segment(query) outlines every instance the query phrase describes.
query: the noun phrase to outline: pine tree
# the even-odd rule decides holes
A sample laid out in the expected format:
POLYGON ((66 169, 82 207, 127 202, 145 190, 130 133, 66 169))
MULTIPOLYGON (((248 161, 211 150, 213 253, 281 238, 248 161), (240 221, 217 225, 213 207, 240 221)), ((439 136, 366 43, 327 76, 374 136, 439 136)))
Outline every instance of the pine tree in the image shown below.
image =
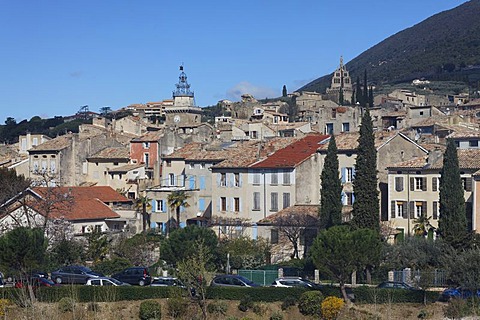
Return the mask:
POLYGON ((364 84, 363 93, 363 102, 362 106, 365 107, 367 106, 368 100, 368 91, 367 76, 367 72, 365 68, 364 75, 364 84))
POLYGON ((363 106, 363 96, 361 86, 360 79, 357 75, 356 87, 355 94, 356 92, 356 97, 355 102, 358 103, 363 106))
POLYGON ((360 128, 360 134, 358 142, 357 154, 353 187, 355 198, 353 205, 353 212, 352 224, 358 228, 367 228, 379 231, 379 193, 377 189, 377 153, 374 142, 373 125, 369 110, 370 109, 366 109, 360 128))
POLYGON ((330 139, 321 176, 321 189, 320 212, 320 226, 323 230, 342 223, 342 207, 341 196, 342 188, 341 181, 339 177, 339 167, 337 153, 337 148, 334 135, 332 135, 330 139))
POLYGON ((373 108, 374 104, 374 102, 373 89, 371 85, 369 88, 368 100, 369 102, 369 107, 372 108, 373 108))
POLYGON ((286 85, 283 85, 282 94, 283 97, 287 97, 287 90, 286 85))
POLYGON ((458 159, 457 150, 453 140, 449 139, 447 142, 447 147, 444 154, 443 165, 441 172, 440 183, 440 205, 439 226, 438 231, 442 238, 456 248, 461 248, 469 245, 469 240, 470 234, 467 228, 467 223, 463 184, 461 180, 458 159))

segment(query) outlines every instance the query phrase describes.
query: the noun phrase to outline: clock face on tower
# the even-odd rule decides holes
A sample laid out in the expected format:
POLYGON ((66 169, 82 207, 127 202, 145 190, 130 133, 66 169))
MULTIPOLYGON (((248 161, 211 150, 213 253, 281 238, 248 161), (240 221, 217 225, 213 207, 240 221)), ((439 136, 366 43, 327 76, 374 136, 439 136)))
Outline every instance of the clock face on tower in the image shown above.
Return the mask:
POLYGON ((174 120, 175 123, 181 122, 179 121, 181 120, 179 115, 175 115, 173 120, 174 120))

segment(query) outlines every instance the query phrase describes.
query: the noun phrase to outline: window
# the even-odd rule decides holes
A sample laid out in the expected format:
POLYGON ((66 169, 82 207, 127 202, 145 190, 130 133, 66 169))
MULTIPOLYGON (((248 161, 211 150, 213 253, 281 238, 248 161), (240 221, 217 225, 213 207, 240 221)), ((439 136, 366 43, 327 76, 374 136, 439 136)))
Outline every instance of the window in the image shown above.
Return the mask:
POLYGON ((169 184, 170 186, 174 186, 175 184, 175 175, 172 173, 170 173, 169 176, 169 184))
POLYGON ((327 123, 325 126, 325 133, 328 134, 333 134, 334 129, 333 127, 333 123, 327 123))
POLYGON ((354 200, 354 196, 353 192, 345 192, 345 203, 343 204, 348 205, 353 205, 354 200))
POLYGON ((21 149, 22 151, 26 151, 27 149, 27 143, 26 138, 22 138, 21 141, 21 149))
POLYGON ((334 120, 336 117, 337 113, 336 109, 332 108, 331 112, 331 116, 334 120))
POLYGON ((234 212, 239 212, 240 210, 240 199, 237 197, 235 197, 234 200, 234 212))
POLYGON ((272 172, 271 175, 271 185, 277 185, 278 183, 278 173, 276 172, 272 172))
POLYGON ((148 149, 150 148, 150 142, 143 142, 143 148, 148 149))
POLYGON ((220 186, 225 187, 226 187, 226 173, 221 173, 220 176, 220 186))
POLYGON ((472 140, 470 141, 469 142, 469 147, 478 147, 478 140, 472 140))
POLYGON ((404 190, 404 186, 403 177, 395 177, 395 191, 400 192, 404 190))
POLYGON ((410 180, 410 191, 426 191, 427 189, 427 178, 425 177, 411 177, 410 180))
POLYGON ((406 202, 400 201, 392 201, 392 207, 391 218, 405 218, 407 217, 406 212, 406 202))
POLYGON ((166 167, 171 167, 171 160, 166 160, 166 167))
POLYGON ((423 215, 424 214, 426 214, 425 211, 426 208, 424 208, 426 203, 427 202, 416 201, 415 204, 414 213, 415 211, 415 218, 417 218, 423 215))
POLYGON ((283 193, 283 206, 282 208, 284 209, 290 207, 290 193, 283 193))
POLYGON ((238 173, 234 173, 234 186, 236 187, 240 187, 240 174, 238 173))
POLYGON ((278 244, 279 238, 279 234, 277 229, 271 229, 271 237, 270 235, 271 244, 278 244))
POLYGON ((221 197, 221 211, 227 211, 227 201, 226 197, 221 197))
POLYGON ((193 163, 189 163, 189 169, 194 169, 195 168, 195 164, 193 163))
POLYGON ((201 169, 205 169, 205 163, 200 163, 200 167, 201 169))
POLYGON ((164 204, 163 200, 156 200, 156 211, 159 212, 165 212, 164 208, 164 204))
POLYGON ((271 204, 270 211, 278 211, 278 193, 276 192, 272 192, 271 195, 271 204))
POLYGON ((253 195, 253 210, 260 210, 260 192, 254 192, 253 195))
POLYGON ((470 177, 463 177, 461 178, 463 187, 465 191, 472 191, 472 178, 470 177))
POLYGON ((32 144, 33 146, 37 146, 38 144, 38 138, 33 138, 33 143, 32 144))
POLYGON ((345 167, 343 168, 342 169, 342 183, 349 183, 353 182, 354 176, 354 171, 355 171, 353 167, 345 167))
POLYGON ((349 132, 350 130, 350 125, 347 121, 347 123, 342 123, 342 132, 349 132))
POLYGON ((283 172, 283 185, 290 185, 290 172, 283 172))
POLYGON ((146 167, 149 167, 149 153, 144 153, 144 160, 143 158, 146 167))
POLYGON ((51 160, 50 163, 50 169, 51 173, 55 173, 56 171, 56 164, 55 160, 51 160))
POLYGON ((250 138, 253 139, 257 139, 258 137, 257 131, 251 131, 250 134, 250 138))
POLYGON ((259 185, 260 183, 260 173, 254 173, 253 178, 253 184, 255 185, 259 185))
POLYGON ((95 232, 102 232, 102 226, 100 225, 95 225, 94 228, 95 232))

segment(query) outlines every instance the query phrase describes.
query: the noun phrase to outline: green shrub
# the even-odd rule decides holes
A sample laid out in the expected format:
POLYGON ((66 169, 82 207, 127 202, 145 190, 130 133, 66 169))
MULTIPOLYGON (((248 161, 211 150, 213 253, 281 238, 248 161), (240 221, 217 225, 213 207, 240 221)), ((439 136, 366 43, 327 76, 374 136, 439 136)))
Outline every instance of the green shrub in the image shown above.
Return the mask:
POLYGON ((179 297, 174 297, 176 298, 171 298, 167 300, 167 314, 173 318, 178 318, 182 317, 187 314, 189 304, 187 300, 183 298, 179 297))
POLYGON ((141 320, 153 320, 151 319, 160 320, 161 318, 161 306, 157 301, 153 300, 145 300, 147 301, 143 301, 140 305, 139 316, 141 320))
POLYGON ((321 304, 324 298, 322 293, 318 291, 307 291, 309 292, 304 292, 301 296, 299 300, 298 307, 300 312, 304 315, 316 315, 320 316, 321 314, 321 304))
POLYGON ((283 314, 279 311, 275 311, 270 317, 269 319, 272 320, 283 320, 283 314))
POLYGON ((296 298, 291 296, 287 296, 283 301, 281 307, 282 310, 287 310, 289 307, 294 306, 297 304, 297 300, 296 298))
POLYGON ((228 304, 226 303, 227 302, 215 300, 217 301, 210 302, 207 306, 207 312, 211 314, 217 315, 226 315, 226 314, 228 310, 228 304))
POLYGON ((121 271, 124 269, 132 266, 132 264, 126 259, 118 257, 114 257, 114 258, 106 260, 104 260, 98 263, 93 267, 94 271, 107 275, 110 275, 121 271))
POLYGON ((240 311, 245 312, 254 307, 254 303, 252 299, 249 295, 245 295, 240 301, 238 308, 240 311))
POLYGON ((67 297, 62 297, 58 302, 58 307, 59 311, 63 313, 67 312, 71 312, 74 310, 75 306, 75 300, 71 298, 67 297))

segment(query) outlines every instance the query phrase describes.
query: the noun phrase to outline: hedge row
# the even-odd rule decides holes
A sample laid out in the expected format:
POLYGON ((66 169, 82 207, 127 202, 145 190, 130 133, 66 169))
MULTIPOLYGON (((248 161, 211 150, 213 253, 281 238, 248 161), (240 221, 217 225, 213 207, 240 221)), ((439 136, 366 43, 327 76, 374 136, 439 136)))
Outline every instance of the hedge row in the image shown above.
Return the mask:
MULTIPOLYGON (((38 300, 44 302, 57 302, 63 297, 70 297, 80 302, 105 302, 129 300, 139 300, 174 297, 189 294, 186 290, 175 287, 139 287, 135 286, 115 287, 80 286, 70 286, 66 285, 62 286, 49 288, 40 288, 36 290, 36 295, 38 300)), ((375 303, 379 304, 386 303, 423 303, 425 294, 428 303, 438 300, 439 292, 428 292, 397 289, 396 290, 362 286, 347 292, 349 295, 353 294, 356 303, 375 303)), ((281 301, 288 297, 292 297, 298 299, 306 289, 302 288, 277 288, 271 287, 249 288, 209 287, 207 293, 207 299, 240 300, 247 295, 254 301, 270 302, 281 301)), ((0 289, 0 297, 15 299, 19 298, 24 291, 20 289, 8 288, 0 289)), ((330 296, 342 297, 339 287, 325 286, 320 289, 325 297, 330 296)))
POLYGON ((439 299, 439 292, 415 290, 397 289, 393 290, 391 289, 362 286, 352 289, 355 297, 355 303, 360 303, 371 304, 375 303, 379 304, 390 303, 424 303, 424 296, 426 296, 426 302, 433 302, 439 299))

